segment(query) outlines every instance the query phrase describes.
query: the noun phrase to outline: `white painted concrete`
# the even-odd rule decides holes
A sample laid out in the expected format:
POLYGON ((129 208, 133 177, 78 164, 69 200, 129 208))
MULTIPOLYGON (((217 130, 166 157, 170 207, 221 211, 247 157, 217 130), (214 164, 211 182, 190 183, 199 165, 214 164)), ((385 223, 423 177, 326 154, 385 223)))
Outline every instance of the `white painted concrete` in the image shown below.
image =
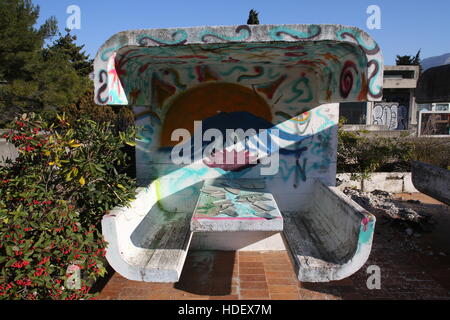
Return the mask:
POLYGON ((287 245, 281 232, 257 232, 220 232, 210 233, 198 232, 194 233, 191 244, 190 249, 195 250, 208 250, 231 251, 280 251, 287 250, 287 245))
POLYGON ((285 214, 285 234, 297 272, 299 280, 303 282, 325 282, 338 280, 348 277, 360 269, 368 259, 371 250, 375 221, 375 217, 347 197, 336 188, 327 186, 316 180, 316 188, 313 199, 314 205, 309 211, 303 211, 285 214))
POLYGON ((111 266, 124 277, 130 280, 152 282, 177 282, 180 277, 192 235, 189 229, 190 214, 176 213, 172 215, 182 215, 166 223, 159 211, 150 211, 155 206, 157 197, 154 183, 147 188, 140 189, 138 195, 129 208, 116 208, 102 219, 102 232, 108 244, 106 257, 111 266), (155 232, 150 232, 152 228, 138 228, 148 218, 148 225, 154 227, 155 232), (168 229, 162 229, 166 224, 168 229), (155 239, 158 245, 153 245, 155 239))
MULTIPOLYGON (((9 143, 4 139, 0 139, 0 165, 7 159, 15 160, 18 156, 19 154, 17 149, 13 145, 9 143)), ((1 132, 0 130, 0 134, 2 134, 1 132)))
POLYGON ((346 173, 337 174, 336 177, 339 181, 338 189, 342 190, 345 188, 355 188, 367 192, 371 192, 375 190, 379 190, 394 193, 414 193, 419 192, 412 183, 411 173, 407 172, 402 172, 398 173, 375 173, 369 174, 369 179, 352 179, 352 174, 346 173))

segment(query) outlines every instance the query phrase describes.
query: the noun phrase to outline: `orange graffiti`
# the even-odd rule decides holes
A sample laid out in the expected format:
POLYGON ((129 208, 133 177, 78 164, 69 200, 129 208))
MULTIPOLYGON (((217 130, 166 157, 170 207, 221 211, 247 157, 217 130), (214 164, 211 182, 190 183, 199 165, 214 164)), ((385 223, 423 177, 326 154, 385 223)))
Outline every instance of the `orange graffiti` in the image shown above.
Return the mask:
POLYGON ((166 100, 176 92, 176 88, 160 80, 153 76, 152 81, 152 86, 153 100, 159 108, 161 108, 166 100))
POLYGON ((267 97, 268 99, 272 99, 275 92, 281 84, 287 77, 288 76, 284 75, 280 77, 275 81, 267 85, 263 85, 257 88, 257 91, 260 92, 264 93, 267 97))
POLYGON ((366 76, 364 73, 362 76, 362 85, 361 90, 358 96, 358 100, 361 101, 365 101, 367 100, 367 96, 369 91, 369 88, 367 84, 366 76))
POLYGON ((171 136, 173 131, 179 128, 187 129, 193 135, 194 121, 204 120, 223 112, 230 112, 246 111, 271 122, 272 118, 270 107, 264 99, 254 91, 247 87, 231 83, 215 82, 213 83, 204 83, 183 92, 175 97, 165 116, 161 134, 161 138, 160 142, 161 146, 174 146, 179 142, 171 141, 171 136))

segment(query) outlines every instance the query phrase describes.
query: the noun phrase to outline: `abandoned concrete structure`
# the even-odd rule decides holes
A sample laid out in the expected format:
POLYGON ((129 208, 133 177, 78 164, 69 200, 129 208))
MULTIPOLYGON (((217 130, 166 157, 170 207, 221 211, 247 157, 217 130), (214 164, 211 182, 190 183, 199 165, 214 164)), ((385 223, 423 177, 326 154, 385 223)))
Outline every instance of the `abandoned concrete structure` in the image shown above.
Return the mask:
POLYGON ((419 66, 384 66, 383 101, 379 101, 340 103, 340 115, 348 119, 346 129, 351 130, 359 130, 361 129, 374 131, 383 130, 415 130, 418 124, 417 111, 417 107, 415 93, 419 76, 419 66))
POLYGON ((129 208, 117 208, 104 217, 102 224, 103 233, 108 244, 107 259, 114 269, 128 279, 151 282, 178 282, 188 250, 290 250, 300 280, 314 282, 337 280, 350 276, 364 265, 370 253, 376 218, 335 189, 336 169, 337 127, 340 102, 380 101, 382 97, 383 77, 383 59, 380 48, 370 36, 356 28, 337 25, 244 25, 233 26, 138 30, 122 32, 109 39, 100 49, 95 60, 95 95, 97 104, 128 105, 134 108, 137 125, 141 126, 136 152, 138 181, 143 186, 129 208), (219 135, 227 130, 255 130, 254 134, 239 140, 237 145, 249 142, 255 149, 233 149, 236 145, 206 153, 205 137, 210 129, 219 135), (181 136, 176 134, 177 129, 193 138, 182 142, 184 157, 186 150, 195 150, 187 163, 174 163, 172 158, 181 136), (232 154, 235 160, 243 151, 245 161, 222 164, 209 161, 212 156, 232 154))

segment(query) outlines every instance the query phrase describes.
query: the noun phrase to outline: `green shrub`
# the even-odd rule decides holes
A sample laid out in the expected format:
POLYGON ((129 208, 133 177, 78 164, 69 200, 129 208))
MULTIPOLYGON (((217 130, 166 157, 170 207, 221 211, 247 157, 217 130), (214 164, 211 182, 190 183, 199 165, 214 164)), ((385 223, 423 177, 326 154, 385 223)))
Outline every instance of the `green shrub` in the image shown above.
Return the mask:
MULTIPOLYGON (((79 118, 88 118, 100 124, 109 123, 113 126, 113 130, 117 133, 121 131, 126 131, 129 127, 134 127, 135 121, 135 117, 132 109, 127 106, 106 106, 96 105, 94 101, 94 91, 92 89, 87 92, 75 103, 67 106, 63 108, 67 121, 75 127, 79 118)), ((135 157, 135 147, 127 145, 121 150, 124 151, 131 160, 130 165, 127 169, 126 173, 133 178, 136 176, 135 157)), ((53 119, 55 115, 52 111, 46 114, 47 119, 53 119)))
POLYGON ((339 173, 354 173, 356 177, 364 178, 373 172, 379 172, 406 171, 410 170, 410 162, 413 157, 414 151, 414 146, 411 142, 404 139, 383 137, 378 136, 374 137, 370 137, 366 136, 360 132, 350 132, 340 129, 338 133, 337 170, 339 173))
POLYGON ((436 166, 446 169, 450 169, 450 137, 448 138, 415 138, 408 141, 414 146, 413 160, 417 160, 436 166))
POLYGON ((92 283, 107 272, 103 264, 106 244, 99 229, 101 217, 116 205, 126 205, 135 195, 135 181, 122 172, 126 169, 127 158, 121 149, 125 144, 134 145, 134 132, 133 128, 117 135, 109 123, 99 124, 89 119, 78 119, 72 126, 64 116, 60 116, 54 121, 49 123, 34 115, 25 115, 15 121, 14 128, 3 136, 19 149, 20 155, 15 162, 8 162, 0 171, 0 299, 88 299, 94 297, 90 292, 92 283), (71 290, 64 285, 68 279, 67 268, 74 265, 79 266, 83 275, 80 288, 71 290))
POLYGON ((411 137, 405 134, 401 134, 400 137, 384 137, 380 135, 372 136, 362 131, 353 132, 342 130, 342 124, 346 121, 341 119, 338 135, 337 170, 340 173, 353 173, 355 178, 362 178, 366 177, 373 172, 409 172, 411 169, 411 161, 416 160, 440 167, 445 168, 450 168, 450 138, 431 138, 411 137))

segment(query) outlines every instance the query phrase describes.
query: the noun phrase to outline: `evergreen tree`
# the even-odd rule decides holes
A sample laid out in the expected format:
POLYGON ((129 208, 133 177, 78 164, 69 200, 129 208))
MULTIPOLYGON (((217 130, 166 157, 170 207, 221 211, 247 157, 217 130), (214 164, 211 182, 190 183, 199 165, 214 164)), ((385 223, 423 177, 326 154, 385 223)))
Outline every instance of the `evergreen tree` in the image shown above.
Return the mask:
POLYGON ((409 55, 405 55, 403 56, 397 55, 396 61, 396 65, 413 65, 413 61, 414 59, 413 57, 409 55))
POLYGON ((0 80, 8 82, 17 79, 30 80, 34 72, 34 68, 39 61, 40 51, 46 39, 55 35, 57 28, 56 19, 53 17, 49 19, 41 26, 37 29, 34 27, 39 16, 39 6, 34 6, 30 0, 0 0, 0 80))
POLYGON ((421 74, 422 70, 420 54, 421 54, 421 49, 420 49, 415 56, 407 55, 402 55, 404 56, 397 55, 396 61, 396 65, 414 65, 419 66, 419 71, 421 74))
POLYGON ((258 14, 260 14, 253 9, 251 9, 249 13, 249 17, 247 23, 249 25, 259 25, 259 21, 258 14))
POLYGON ((47 51, 54 52, 59 52, 67 56, 68 59, 79 75, 84 77, 88 77, 93 70, 93 60, 89 59, 89 57, 83 49, 85 45, 77 46, 75 42, 78 38, 74 35, 71 35, 69 29, 65 29, 66 33, 64 36, 60 34, 58 39, 54 41, 52 46, 47 51))
POLYGON ((12 120, 17 113, 30 112, 37 112, 48 109, 58 109, 66 105, 77 101, 90 85, 90 81, 87 76, 91 69, 91 63, 82 51, 83 47, 76 46, 73 42, 75 38, 70 35, 62 36, 48 48, 44 49, 44 42, 57 34, 57 23, 55 18, 49 18, 40 26, 36 28, 36 23, 39 16, 39 6, 33 5, 31 0, 0 0, 0 62, 0 127, 12 120))

